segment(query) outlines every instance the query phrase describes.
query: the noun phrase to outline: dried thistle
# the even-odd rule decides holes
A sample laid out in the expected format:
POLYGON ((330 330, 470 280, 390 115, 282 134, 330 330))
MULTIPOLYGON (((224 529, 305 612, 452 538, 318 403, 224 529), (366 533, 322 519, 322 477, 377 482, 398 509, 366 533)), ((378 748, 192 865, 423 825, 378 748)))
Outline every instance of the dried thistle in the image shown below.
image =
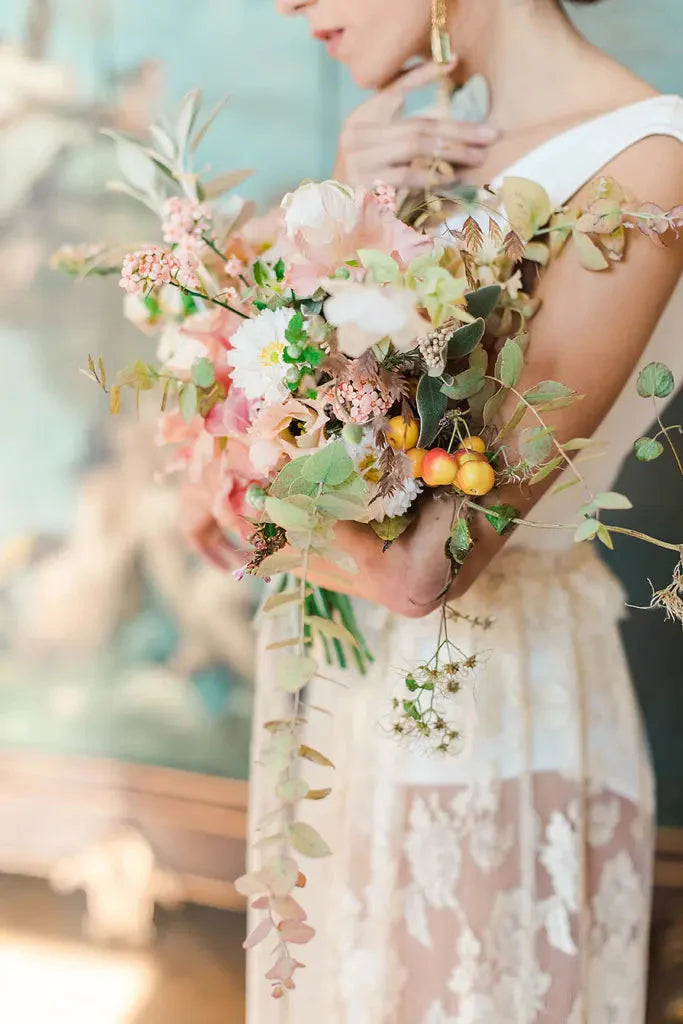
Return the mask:
POLYGON ((660 607, 664 609, 667 620, 680 622, 683 626, 683 558, 675 565, 672 582, 666 587, 660 590, 654 590, 650 604, 651 608, 660 607))

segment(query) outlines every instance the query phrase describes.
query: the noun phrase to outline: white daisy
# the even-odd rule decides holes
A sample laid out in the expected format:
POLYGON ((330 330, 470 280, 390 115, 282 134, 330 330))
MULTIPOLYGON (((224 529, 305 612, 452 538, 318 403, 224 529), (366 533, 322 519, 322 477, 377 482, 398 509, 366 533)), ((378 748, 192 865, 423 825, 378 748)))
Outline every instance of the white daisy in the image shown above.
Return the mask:
POLYGON ((248 398, 276 402, 290 394, 284 382, 288 366, 282 358, 286 345, 285 332, 294 311, 289 309, 278 309, 274 311, 266 309, 257 316, 245 321, 231 338, 232 350, 228 352, 227 361, 232 368, 232 379, 235 386, 245 393, 248 398))

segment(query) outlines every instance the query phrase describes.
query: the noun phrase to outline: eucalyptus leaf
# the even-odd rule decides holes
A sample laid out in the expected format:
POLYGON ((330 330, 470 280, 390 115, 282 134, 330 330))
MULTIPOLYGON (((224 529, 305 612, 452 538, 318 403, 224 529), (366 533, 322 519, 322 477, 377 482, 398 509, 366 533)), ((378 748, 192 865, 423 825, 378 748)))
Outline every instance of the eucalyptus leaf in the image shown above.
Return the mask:
POLYGON ((467 311, 476 318, 482 318, 485 320, 495 309, 498 303, 502 290, 501 286, 495 284, 482 287, 474 291, 469 292, 465 295, 467 311))
POLYGON ((326 618, 319 616, 306 616, 306 623, 315 631, 322 635, 332 639, 336 639, 353 647, 360 648, 357 638, 341 624, 332 619, 326 618))
POLYGON ((307 455, 297 457, 283 467, 269 488, 270 495, 274 497, 283 498, 296 494, 314 495, 317 489, 317 482, 304 476, 304 467, 311 457, 307 455))
POLYGON ((595 495, 594 503, 597 508, 608 510, 627 510, 632 508, 633 506, 627 496, 617 492, 603 492, 595 495))
POLYGON ((179 405, 182 416, 187 423, 191 422, 197 412, 198 400, 198 395, 196 386, 193 383, 189 382, 182 385, 179 394, 179 405))
POLYGON ((518 382, 522 372, 524 363, 524 356, 520 347, 513 339, 508 338, 505 343, 499 354, 496 362, 495 375, 507 387, 515 387, 518 382))
POLYGON ((276 676, 279 689, 289 693, 297 693, 315 677, 318 667, 316 660, 310 656, 293 654, 282 656, 276 663, 276 676))
POLYGON ((309 792, 309 785, 301 778, 294 777, 283 780, 278 783, 275 788, 276 795, 285 803, 295 803, 302 799, 306 798, 309 792))
POLYGON ((399 278, 399 267, 397 263, 392 257, 381 251, 372 249, 357 249, 358 256, 363 267, 369 272, 376 283, 381 284, 388 284, 397 282, 399 278))
POLYGON ((279 526, 286 530, 306 530, 310 528, 312 522, 310 510, 302 508, 289 499, 282 499, 268 496, 265 501, 265 510, 270 519, 279 526))
POLYGON ((331 492, 320 495, 316 502, 316 509, 337 520, 360 521, 367 520, 368 516, 365 500, 357 499, 331 492))
POLYGON ((331 855, 332 851, 316 829, 304 822, 295 822, 287 828, 287 837, 294 848, 300 853, 311 858, 319 858, 331 855))
POLYGON ((501 387, 489 398, 484 406, 483 413, 483 419, 484 425, 491 425, 495 420, 497 414, 505 402, 509 394, 509 390, 503 387, 501 387))
POLYGON ((462 400, 466 399, 480 391, 485 382, 485 377, 482 371, 476 368, 470 368, 456 375, 454 379, 453 385, 441 384, 441 391, 448 397, 456 401, 462 400))
POLYGON ((582 521, 577 528, 574 535, 575 542, 580 542, 594 539, 597 534, 600 525, 599 521, 593 518, 587 518, 582 521))
POLYGON ((267 556, 260 565, 256 573, 259 578, 268 578, 277 574, 290 572, 301 567, 302 563, 302 553, 294 552, 277 551, 271 555, 267 556))
POLYGON ((501 189, 501 196, 507 217, 512 228, 525 241, 530 239, 549 221, 552 211, 552 204, 546 191, 538 184, 525 178, 515 177, 504 177, 501 189))
POLYGON ((567 399, 569 403, 575 396, 575 392, 570 388, 559 382, 551 380, 544 380, 524 392, 524 398, 530 405, 537 406, 542 406, 560 399, 567 399))
POLYGON ((475 348, 483 336, 485 331, 485 324, 484 319, 480 318, 468 324, 466 324, 455 331, 448 340, 447 353, 448 359, 456 359, 469 355, 475 348))
POLYGON ((572 232, 572 237, 580 262, 584 268, 595 271, 600 271, 608 268, 610 264, 596 244, 586 234, 581 231, 574 229, 572 232))
POLYGON ((320 766, 334 768, 333 762, 325 755, 316 749, 305 744, 301 744, 298 750, 298 754, 302 758, 320 766))
POLYGON ((400 537, 411 524, 415 520, 416 514, 410 512, 403 515, 385 518, 381 523, 372 519, 370 525, 377 536, 386 543, 391 543, 400 537))
POLYGON ((343 443, 338 441, 332 441, 308 457, 301 472, 305 480, 319 484, 330 486, 340 485, 350 477, 354 469, 352 460, 348 454, 343 443))
POLYGON ((520 456, 531 466, 536 466, 543 462, 553 449, 553 441, 551 428, 538 426, 527 428, 521 432, 519 443, 520 456))
POLYGON ((417 410, 420 423, 420 434, 417 446, 423 448, 429 447, 438 433, 439 425, 447 407, 447 397, 441 390, 441 381, 437 378, 424 374, 420 379, 417 387, 416 398, 417 410))
POLYGON ((289 591, 282 593, 277 593, 269 595, 262 607, 262 612, 267 614, 286 609, 293 604, 301 602, 301 595, 298 589, 295 591, 289 591))
POLYGON ((664 451, 663 445, 656 439, 648 437, 640 437, 634 444, 634 449, 637 460, 648 462, 657 459, 664 451))
POLYGON ((666 398, 671 394, 675 387, 674 375, 666 364, 659 362, 651 362, 640 371, 637 381, 637 392, 642 397, 649 397, 666 398))

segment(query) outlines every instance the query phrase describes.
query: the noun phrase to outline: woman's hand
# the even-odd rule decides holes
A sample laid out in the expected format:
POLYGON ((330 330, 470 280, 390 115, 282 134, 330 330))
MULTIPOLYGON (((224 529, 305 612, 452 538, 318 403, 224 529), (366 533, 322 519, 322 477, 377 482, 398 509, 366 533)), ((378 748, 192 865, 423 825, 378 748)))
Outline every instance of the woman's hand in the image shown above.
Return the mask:
POLYGON ((409 92, 434 82, 438 76, 449 72, 449 67, 442 68, 430 62, 412 69, 357 108, 348 118, 341 133, 338 154, 333 174, 336 179, 352 186, 369 186, 379 181, 405 189, 450 186, 460 181, 470 168, 479 166, 484 162, 490 145, 500 137, 500 133, 489 125, 457 121, 449 116, 397 117, 409 92))

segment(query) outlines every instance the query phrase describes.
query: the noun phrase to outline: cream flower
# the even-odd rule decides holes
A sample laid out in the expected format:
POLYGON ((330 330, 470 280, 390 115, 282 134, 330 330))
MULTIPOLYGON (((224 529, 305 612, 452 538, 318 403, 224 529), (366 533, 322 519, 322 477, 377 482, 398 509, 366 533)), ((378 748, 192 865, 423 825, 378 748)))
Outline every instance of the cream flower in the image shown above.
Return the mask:
POLYGON ((248 399, 264 399, 270 402, 278 402, 289 394, 284 382, 287 366, 282 357, 286 344, 285 333, 294 310, 280 309, 274 311, 266 309, 257 316, 245 321, 230 339, 232 348, 227 355, 227 361, 232 370, 231 375, 234 385, 244 392, 248 399))
POLYGON ((281 205, 284 211, 287 234, 291 238, 301 235, 306 242, 312 245, 323 245, 352 230, 358 218, 358 208, 354 192, 349 188, 333 180, 327 180, 321 183, 310 182, 302 185, 295 191, 286 195, 281 205))
POLYGON ((324 312, 328 322, 337 328, 337 339, 340 350, 354 359, 385 337, 389 337, 397 349, 404 352, 415 346, 417 338, 425 327, 425 322, 417 313, 415 293, 407 289, 387 286, 383 287, 348 281, 329 281, 327 287, 332 296, 325 302, 324 312))
POLYGON ((160 336, 157 348, 157 357, 160 363, 180 371, 189 371, 196 360, 207 355, 207 348, 201 341, 190 335, 183 329, 182 324, 170 321, 166 323, 160 336))

